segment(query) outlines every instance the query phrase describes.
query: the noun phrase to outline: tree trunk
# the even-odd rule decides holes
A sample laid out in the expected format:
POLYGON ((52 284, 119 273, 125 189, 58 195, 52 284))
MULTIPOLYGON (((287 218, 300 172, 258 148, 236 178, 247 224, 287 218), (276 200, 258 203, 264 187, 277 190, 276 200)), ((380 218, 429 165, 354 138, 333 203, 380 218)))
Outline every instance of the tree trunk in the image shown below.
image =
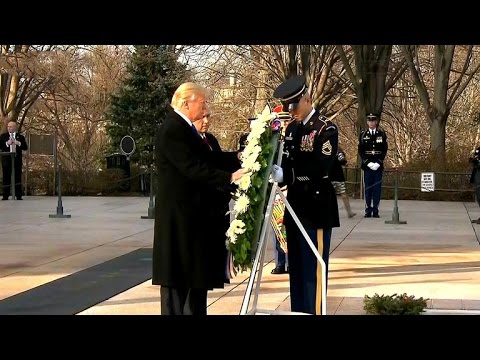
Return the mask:
MULTIPOLYGON (((366 112, 365 101, 363 101, 363 96, 358 96, 359 101, 356 103, 358 104, 357 109, 357 123, 356 127, 357 133, 357 139, 359 139, 362 129, 365 128, 366 116, 366 112), (359 100, 362 99, 362 101, 359 100)), ((357 166, 360 167, 362 161, 359 153, 357 151, 357 166)), ((359 94, 363 93, 363 90, 359 89, 361 90, 357 90, 357 94, 359 94)))
POLYGON ((265 70, 258 70, 259 77, 260 81, 256 87, 256 95, 255 99, 254 104, 255 113, 251 115, 255 116, 258 114, 262 113, 262 112, 267 104, 267 90, 263 84, 265 83, 265 79, 267 75, 265 70))
POLYGON ((365 117, 367 113, 374 113, 381 114, 383 107, 384 99, 387 91, 386 82, 392 50, 392 45, 354 45, 352 48, 354 52, 355 71, 356 71, 354 83, 358 84, 355 87, 358 104, 357 114, 358 114, 357 124, 359 131, 366 126, 366 119, 365 117))
POLYGON ((359 136, 362 129, 366 128, 366 115, 367 111, 366 104, 364 100, 363 91, 362 89, 358 89, 357 92, 358 99, 357 104, 357 122, 356 126, 357 130, 357 135, 359 136))
POLYGON ((446 155, 445 154, 445 133, 447 116, 437 116, 432 119, 430 130, 431 144, 431 155, 433 170, 436 171, 441 171, 445 170, 446 155))
POLYGON ((288 64, 288 69, 287 78, 289 78, 295 75, 297 75, 297 45, 289 45, 288 48, 289 57, 288 64))

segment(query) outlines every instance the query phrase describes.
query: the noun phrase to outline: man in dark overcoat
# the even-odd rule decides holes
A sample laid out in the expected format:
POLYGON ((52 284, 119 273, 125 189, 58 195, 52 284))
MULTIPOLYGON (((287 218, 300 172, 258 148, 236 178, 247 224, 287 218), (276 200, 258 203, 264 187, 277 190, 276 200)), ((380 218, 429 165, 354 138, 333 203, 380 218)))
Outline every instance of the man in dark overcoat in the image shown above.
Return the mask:
POLYGON ((161 286, 161 314, 184 315, 206 315, 207 291, 214 288, 224 288, 224 267, 217 268, 215 258, 220 252, 218 248, 226 245, 216 243, 209 235, 208 229, 216 225, 209 222, 206 210, 210 205, 206 189, 212 187, 225 188, 244 174, 243 168, 233 173, 217 169, 211 165, 210 156, 192 122, 202 118, 208 110, 206 89, 196 83, 184 83, 174 93, 171 104, 172 108, 157 130, 156 145, 157 186, 153 252, 153 265, 152 284, 161 286))

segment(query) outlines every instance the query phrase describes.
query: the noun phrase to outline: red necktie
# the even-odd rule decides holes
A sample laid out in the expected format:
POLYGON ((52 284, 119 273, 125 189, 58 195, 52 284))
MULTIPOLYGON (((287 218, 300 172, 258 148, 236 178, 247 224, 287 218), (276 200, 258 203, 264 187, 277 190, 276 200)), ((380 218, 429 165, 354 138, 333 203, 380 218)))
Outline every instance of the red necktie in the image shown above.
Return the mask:
POLYGON ((212 149, 212 148, 209 143, 205 135, 203 138, 202 137, 204 143, 208 146, 211 151, 212 149))

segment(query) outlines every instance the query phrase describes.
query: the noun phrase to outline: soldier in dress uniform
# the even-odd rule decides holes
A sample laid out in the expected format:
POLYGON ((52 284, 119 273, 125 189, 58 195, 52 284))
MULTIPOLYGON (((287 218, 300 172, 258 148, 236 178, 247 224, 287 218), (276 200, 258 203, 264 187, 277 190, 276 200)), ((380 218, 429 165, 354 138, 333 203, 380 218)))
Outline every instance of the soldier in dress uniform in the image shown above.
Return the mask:
MULTIPOLYGON (((332 227, 340 227, 337 199, 334 188, 328 175, 337 152, 338 142, 338 131, 337 126, 313 108, 304 76, 294 76, 282 83, 272 95, 281 101, 285 111, 289 112, 293 121, 286 127, 284 150, 281 168, 275 165, 272 172, 273 179, 281 183, 280 186, 287 185, 288 192, 287 199, 326 264, 327 276, 332 227)), ((322 298, 322 287, 328 284, 322 284, 321 267, 314 254, 295 223, 290 213, 286 211, 284 219, 287 234, 291 303, 291 311, 315 314, 321 314, 321 302, 327 300, 322 298)))
POLYGON ((380 115, 371 113, 367 115, 368 129, 361 132, 358 147, 358 151, 362 161, 361 167, 364 171, 364 178, 365 188, 364 192, 365 204, 365 217, 368 218, 372 217, 379 218, 379 212, 378 208, 380 201, 383 170, 384 168, 383 164, 388 148, 386 133, 382 129, 378 128, 378 124, 380 115))
MULTIPOLYGON (((469 158, 469 162, 473 165, 472 170, 470 181, 471 184, 474 184, 475 188, 475 193, 477 202, 480 207, 480 147, 477 147, 472 157, 469 158)), ((480 216, 477 220, 472 220, 472 223, 475 223, 480 224, 480 216)))
POLYGON ((348 195, 346 191, 345 177, 343 168, 347 163, 346 155, 339 145, 337 155, 334 161, 330 175, 329 175, 337 195, 341 197, 344 204, 345 209, 349 218, 351 218, 357 214, 352 211, 348 195))

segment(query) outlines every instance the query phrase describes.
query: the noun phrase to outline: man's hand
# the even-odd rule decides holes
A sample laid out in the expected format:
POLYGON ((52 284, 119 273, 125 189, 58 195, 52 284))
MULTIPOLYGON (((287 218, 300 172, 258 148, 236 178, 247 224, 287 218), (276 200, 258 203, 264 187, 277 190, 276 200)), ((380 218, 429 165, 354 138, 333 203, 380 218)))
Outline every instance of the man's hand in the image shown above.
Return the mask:
POLYGON ((370 162, 366 165, 372 170, 374 170, 374 163, 372 162, 370 162))
POLYGON ((17 140, 16 139, 15 144, 18 146, 22 145, 21 144, 21 142, 17 140))
POLYGON ((247 169, 240 169, 231 174, 231 183, 235 182, 236 181, 246 174, 248 172, 247 169))
POLYGON ((13 139, 9 139, 7 142, 8 145, 13 145, 14 144, 14 140, 13 139))
POLYGON ((283 182, 283 170, 280 166, 276 165, 273 165, 271 174, 272 178, 275 182, 283 182))

